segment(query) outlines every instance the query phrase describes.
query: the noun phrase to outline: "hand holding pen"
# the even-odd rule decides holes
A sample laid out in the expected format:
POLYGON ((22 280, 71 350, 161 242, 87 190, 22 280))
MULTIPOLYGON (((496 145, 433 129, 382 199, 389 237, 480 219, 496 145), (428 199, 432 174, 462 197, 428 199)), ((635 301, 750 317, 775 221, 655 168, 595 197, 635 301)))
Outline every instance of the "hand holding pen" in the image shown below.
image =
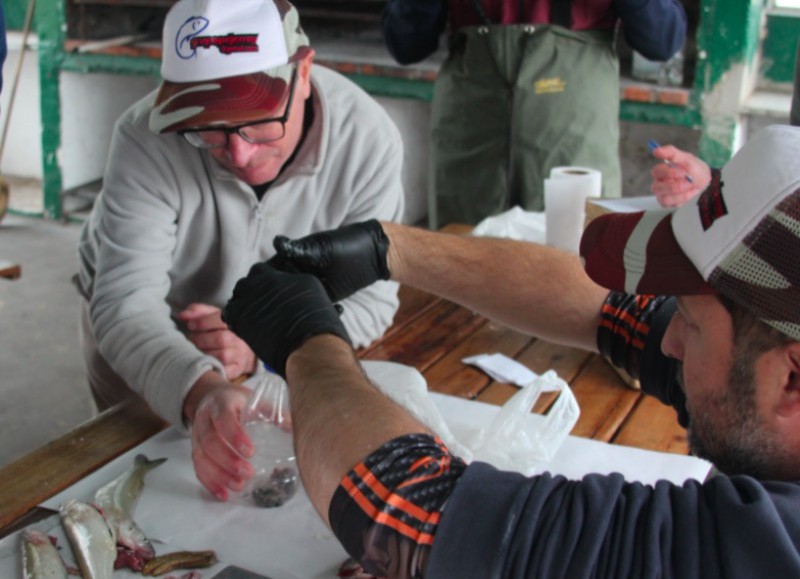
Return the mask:
POLYGON ((651 190, 663 207, 678 207, 701 192, 706 188, 711 178, 711 171, 707 164, 695 156, 670 145, 661 146, 654 141, 650 140, 648 145, 653 155, 661 162, 654 166, 651 172, 652 178, 651 190))
MULTIPOLYGON (((651 154, 657 149, 661 147, 659 143, 654 140, 650 139, 648 142, 648 146, 651 154)), ((669 167, 679 169, 670 159, 666 158, 661 158, 661 161, 669 167)), ((687 173, 685 173, 684 178, 690 183, 694 182, 692 177, 687 173)))

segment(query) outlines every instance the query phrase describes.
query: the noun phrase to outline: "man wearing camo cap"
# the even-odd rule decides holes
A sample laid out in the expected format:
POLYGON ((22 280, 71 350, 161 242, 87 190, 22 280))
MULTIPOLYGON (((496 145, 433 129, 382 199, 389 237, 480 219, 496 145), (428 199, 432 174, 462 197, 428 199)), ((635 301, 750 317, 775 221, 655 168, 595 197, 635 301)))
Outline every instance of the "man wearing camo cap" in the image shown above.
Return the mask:
MULTIPOLYGON (((236 281, 255 263, 273 256, 272 238, 279 234, 297 236, 370 218, 396 221, 403 218, 402 140, 387 114, 373 99, 340 74, 312 63, 314 55, 295 8, 284 0, 180 0, 168 11, 163 30, 162 79, 159 89, 132 106, 116 124, 103 189, 81 235, 79 284, 84 297, 82 337, 90 383, 100 409, 131 395, 141 396, 161 416, 181 430, 191 425, 198 478, 222 500, 252 472, 248 462, 234 455, 211 455, 224 442, 248 455, 251 443, 235 426, 235 416, 248 390, 232 383, 263 370, 250 349, 224 326, 219 314, 236 281)), ((365 346, 380 336, 390 324, 397 307, 397 283, 389 282, 359 292, 343 303, 342 321, 354 346, 365 346)))
POLYGON ((278 253, 308 274, 288 273, 260 263, 236 286, 223 318, 266 360, 286 375, 290 390, 298 465, 308 494, 348 552, 374 577, 594 577, 729 578, 800 577, 800 250, 800 128, 775 125, 759 132, 717 173, 701 196, 678 209, 601 216, 589 224, 581 240, 581 257, 536 244, 509 240, 446 235, 390 223, 366 222, 296 240, 277 239, 278 253), (651 486, 625 481, 620 474, 591 474, 578 481, 545 473, 530 478, 481 463, 466 464, 405 410, 387 399, 364 378, 328 296, 343 297, 374 280, 390 278, 446 297, 502 323, 552 341, 596 351, 640 380, 642 390, 675 407, 688 433, 692 452, 713 462, 720 472, 705 481, 688 480, 680 486, 662 480, 651 486), (356 404, 363 419, 356 422, 330 420, 356 404), (275 331, 286 336, 279 346, 267 339, 275 331))

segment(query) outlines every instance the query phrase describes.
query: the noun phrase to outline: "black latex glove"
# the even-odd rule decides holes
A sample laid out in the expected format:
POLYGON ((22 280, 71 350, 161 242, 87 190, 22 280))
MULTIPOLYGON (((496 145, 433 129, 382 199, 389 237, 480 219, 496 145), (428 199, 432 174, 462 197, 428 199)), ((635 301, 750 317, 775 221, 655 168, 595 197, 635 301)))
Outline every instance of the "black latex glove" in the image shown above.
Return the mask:
POLYGON ((274 266, 286 271, 291 271, 287 266, 287 261, 295 270, 312 274, 321 280, 332 301, 339 301, 379 280, 389 280, 390 274, 387 263, 387 256, 389 241, 381 226, 377 220, 371 220, 332 230, 312 234, 302 238, 293 240, 283 236, 276 236, 273 243, 278 255, 270 261, 274 266))
POLYGON ((289 273, 278 270, 266 263, 258 263, 252 267, 248 275, 237 282, 232 296, 222 313, 222 317, 231 329, 249 345, 257 357, 272 367, 276 372, 285 377, 285 366, 287 358, 310 337, 322 334, 334 334, 351 343, 338 312, 327 295, 320 281, 312 275, 289 273))

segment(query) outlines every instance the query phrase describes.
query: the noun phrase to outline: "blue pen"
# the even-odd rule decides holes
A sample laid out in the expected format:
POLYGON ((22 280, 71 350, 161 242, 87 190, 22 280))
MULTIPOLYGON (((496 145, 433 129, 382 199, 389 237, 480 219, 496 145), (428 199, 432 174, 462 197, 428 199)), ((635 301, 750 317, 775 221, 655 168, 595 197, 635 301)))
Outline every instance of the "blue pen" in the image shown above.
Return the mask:
MULTIPOLYGON (((654 140, 650 139, 648 142, 648 146, 651 153, 656 149, 660 147, 660 144, 654 140)), ((674 168, 678 169, 673 162, 668 160, 664 159, 660 162, 662 162, 668 166, 674 168)), ((685 173, 685 178, 689 183, 693 183, 693 180, 691 176, 685 173)))

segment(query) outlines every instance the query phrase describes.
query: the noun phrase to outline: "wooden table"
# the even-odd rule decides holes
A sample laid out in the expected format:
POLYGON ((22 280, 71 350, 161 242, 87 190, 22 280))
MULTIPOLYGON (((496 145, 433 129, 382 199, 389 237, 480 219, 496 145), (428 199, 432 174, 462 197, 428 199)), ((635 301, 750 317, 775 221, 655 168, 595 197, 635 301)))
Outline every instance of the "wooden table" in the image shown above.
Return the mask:
MULTIPOLYGON (((673 409, 627 386, 610 365, 600 357, 577 349, 558 346, 526 336, 494 323, 462 307, 408 287, 400 287, 400 307, 393 325, 382 339, 359 353, 362 359, 394 361, 415 367, 426 377, 430 390, 501 405, 517 390, 514 386, 495 382, 480 370, 462 363, 462 357, 482 353, 500 352, 516 359, 539 374, 553 367, 570 384, 581 409, 580 419, 571 434, 613 443, 654 450, 687 454, 686 433, 677 423, 673 409)), ((51 443, 0 469, 0 537, 29 522, 38 514, 37 505, 163 429, 167 426, 140 402, 127 402, 112 408, 51 443)), ((554 399, 552 395, 544 395, 537 404, 536 412, 544 412, 554 399)))

